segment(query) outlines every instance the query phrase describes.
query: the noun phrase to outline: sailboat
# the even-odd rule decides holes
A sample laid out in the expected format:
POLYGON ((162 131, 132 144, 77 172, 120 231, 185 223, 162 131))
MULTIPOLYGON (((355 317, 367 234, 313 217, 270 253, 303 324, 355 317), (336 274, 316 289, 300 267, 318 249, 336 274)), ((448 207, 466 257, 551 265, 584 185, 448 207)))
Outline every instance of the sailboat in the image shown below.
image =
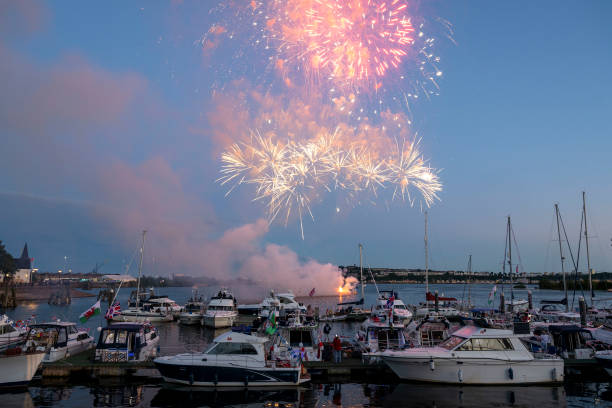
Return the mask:
MULTIPOLYGON (((514 296, 513 274, 512 269, 512 241, 515 239, 511 223, 511 217, 507 216, 507 229, 503 268, 503 273, 505 276, 505 268, 507 263, 509 267, 510 290, 511 294, 510 299, 505 301, 505 305, 508 311, 512 313, 522 311, 528 311, 528 301, 524 299, 516 299, 514 296)), ((518 265, 516 265, 516 271, 518 274, 518 265)))
POLYGON ((141 305, 140 287, 142 272, 145 238, 147 230, 142 231, 142 244, 140 250, 140 258, 138 275, 136 299, 135 305, 131 306, 125 310, 122 310, 121 313, 112 317, 112 321, 127 322, 169 322, 174 320, 173 314, 163 309, 155 309, 149 304, 141 305))
POLYGON ((462 313, 455 307, 457 299, 453 297, 447 297, 437 296, 437 294, 432 294, 429 289, 429 283, 428 279, 429 271, 429 267, 428 224, 428 212, 425 211, 424 216, 424 220, 425 229, 424 233, 425 255, 425 288, 426 302, 416 309, 415 316, 420 317, 425 317, 434 314, 446 317, 454 316, 458 316, 462 313), (442 303, 436 304, 436 296, 438 301, 442 303))

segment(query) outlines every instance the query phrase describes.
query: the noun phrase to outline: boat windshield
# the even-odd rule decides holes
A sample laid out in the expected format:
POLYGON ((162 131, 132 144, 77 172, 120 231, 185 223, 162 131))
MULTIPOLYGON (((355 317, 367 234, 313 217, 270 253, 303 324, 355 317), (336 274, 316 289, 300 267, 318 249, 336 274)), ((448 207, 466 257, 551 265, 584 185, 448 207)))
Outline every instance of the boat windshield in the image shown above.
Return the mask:
POLYGON ((125 345, 127 342, 128 334, 128 330, 105 330, 102 334, 102 343, 106 345, 113 345, 111 344, 120 345, 125 345))
POLYGON ((205 354, 218 355, 256 355, 258 354, 255 348, 252 344, 246 343, 236 343, 224 342, 222 343, 217 343, 205 352, 205 354))
POLYGON ((306 330, 291 330, 290 333, 290 347, 299 347, 301 343, 305 347, 313 347, 313 343, 312 339, 311 332, 306 330))
POLYGON ((208 307, 208 310, 228 311, 232 311, 233 309, 233 307, 229 306, 216 306, 212 305, 208 307))
POLYGON ((395 307, 393 308, 398 309, 405 309, 403 310, 407 309, 405 305, 403 304, 397 304, 393 306, 395 307))
POLYGON ((464 338, 456 336, 451 336, 439 344, 438 346, 448 350, 452 350, 464 340, 464 338))

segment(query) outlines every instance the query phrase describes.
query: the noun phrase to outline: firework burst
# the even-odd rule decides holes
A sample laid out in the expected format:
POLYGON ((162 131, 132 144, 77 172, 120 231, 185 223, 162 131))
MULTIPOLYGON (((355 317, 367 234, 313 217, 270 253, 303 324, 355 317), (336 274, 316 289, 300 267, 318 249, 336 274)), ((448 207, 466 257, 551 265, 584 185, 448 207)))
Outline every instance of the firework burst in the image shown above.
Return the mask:
POLYGON ((377 191, 391 185, 396 186, 392 199, 407 199, 413 206, 414 198, 410 191, 414 189, 421 194, 424 204, 429 206, 438 198, 437 194, 442 187, 436 171, 429 167, 418 148, 418 141, 402 144, 395 156, 381 158, 381 154, 374 149, 341 142, 337 130, 305 142, 288 141, 282 144, 271 137, 265 138, 255 131, 251 136, 250 143, 234 144, 221 155, 222 164, 221 176, 217 181, 222 185, 233 184, 227 194, 240 184, 255 184, 254 200, 264 202, 267 209, 269 222, 273 222, 281 213, 286 226, 292 213, 298 216, 302 240, 304 236, 303 216, 308 215, 314 220, 311 208, 312 203, 321 199, 324 192, 335 190, 347 191, 351 194, 362 191, 377 195, 377 191))

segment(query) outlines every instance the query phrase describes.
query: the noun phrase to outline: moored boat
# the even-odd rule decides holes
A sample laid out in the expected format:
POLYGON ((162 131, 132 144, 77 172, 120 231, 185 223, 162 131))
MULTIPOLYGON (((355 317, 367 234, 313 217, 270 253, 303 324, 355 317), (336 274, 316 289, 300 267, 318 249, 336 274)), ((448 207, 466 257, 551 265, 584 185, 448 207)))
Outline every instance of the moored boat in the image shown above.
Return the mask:
POLYGON ((159 338, 157 331, 154 327, 147 323, 129 322, 131 323, 114 323, 106 327, 101 329, 99 338, 95 352, 95 361, 108 362, 146 361, 156 355, 159 338))
POLYGON ((201 320, 203 326, 215 328, 231 327, 237 318, 238 314, 236 307, 237 303, 232 293, 227 288, 222 288, 217 295, 212 297, 208 304, 207 309, 201 320))
POLYGON ((86 330, 77 328, 76 323, 58 321, 31 325, 28 334, 28 339, 26 344, 28 348, 32 347, 35 351, 46 351, 43 362, 54 362, 71 356, 90 349, 94 346, 94 338, 90 336, 86 330))
POLYGON ((205 312, 205 305, 200 295, 199 297, 196 291, 192 296, 186 304, 183 309, 179 316, 179 323, 186 325, 199 325, 203 316, 205 312))
POLYGON ((46 354, 44 350, 38 351, 26 347, 24 342, 18 344, 14 344, 0 352, 0 387, 18 387, 27 386, 38 369, 46 354))
POLYGON ((406 380, 455 384, 525 384, 562 382, 564 377, 564 362, 558 357, 542 353, 534 354, 527 349, 518 336, 509 330, 490 329, 468 326, 457 331, 450 337, 436 347, 429 347, 406 349, 398 351, 388 350, 378 354, 383 360, 401 379, 406 380))
POLYGON ((153 361, 166 382, 197 386, 212 387, 273 387, 293 385, 298 385, 308 381, 304 374, 301 362, 271 360, 267 358, 265 350, 266 337, 260 337, 232 332, 226 332, 215 338, 209 349, 203 353, 188 353, 171 356, 159 357, 153 361))

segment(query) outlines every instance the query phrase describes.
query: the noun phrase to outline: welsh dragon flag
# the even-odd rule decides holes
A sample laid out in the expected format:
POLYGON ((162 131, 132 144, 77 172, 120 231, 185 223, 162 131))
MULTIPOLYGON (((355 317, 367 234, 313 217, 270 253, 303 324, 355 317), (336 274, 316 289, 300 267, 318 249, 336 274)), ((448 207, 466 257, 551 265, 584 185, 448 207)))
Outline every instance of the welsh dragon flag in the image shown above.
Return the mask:
POLYGON ((81 323, 85 323, 88 319, 95 315, 96 315, 100 314, 101 310, 100 309, 100 301, 98 300, 94 305, 84 312, 79 316, 79 319, 81 323))

